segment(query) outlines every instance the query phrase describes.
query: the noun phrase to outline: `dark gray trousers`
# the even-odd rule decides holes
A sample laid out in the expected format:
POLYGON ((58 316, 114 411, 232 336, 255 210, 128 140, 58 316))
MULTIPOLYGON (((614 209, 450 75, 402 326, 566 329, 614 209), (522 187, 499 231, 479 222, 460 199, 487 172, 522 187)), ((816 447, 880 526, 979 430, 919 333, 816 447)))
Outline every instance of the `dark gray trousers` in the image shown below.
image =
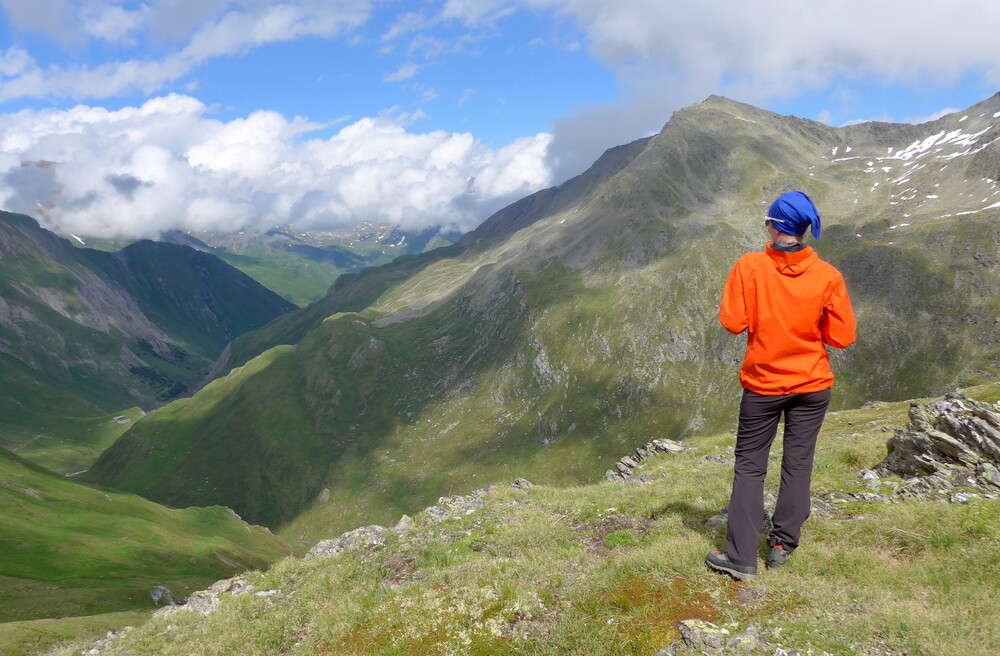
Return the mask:
POLYGON ((774 527, 768 537, 768 546, 779 544, 791 550, 798 546, 802 526, 810 512, 810 484, 816 440, 830 400, 831 389, 822 392, 768 396, 745 390, 741 401, 735 455, 735 475, 728 513, 727 555, 730 561, 738 565, 755 566, 764 518, 763 493, 769 453, 782 413, 785 418, 781 480, 776 508, 772 519, 774 527))

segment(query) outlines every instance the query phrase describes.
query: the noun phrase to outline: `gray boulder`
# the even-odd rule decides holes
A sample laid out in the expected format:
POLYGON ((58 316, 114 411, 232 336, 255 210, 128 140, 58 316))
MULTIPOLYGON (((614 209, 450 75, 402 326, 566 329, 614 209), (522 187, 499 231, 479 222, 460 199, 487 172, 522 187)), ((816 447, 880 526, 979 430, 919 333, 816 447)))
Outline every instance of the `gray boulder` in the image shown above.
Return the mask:
POLYGON ((157 585, 159 586, 154 586, 150 593, 151 598, 156 606, 158 607, 162 605, 171 606, 175 605, 176 602, 172 593, 167 587, 157 585))
POLYGON ((339 538, 323 540, 316 544, 305 556, 305 560, 335 556, 346 551, 355 551, 363 547, 378 546, 385 544, 387 534, 390 529, 377 525, 370 525, 361 527, 343 534, 339 538))
POLYGON ((898 475, 905 478, 932 477, 955 480, 973 478, 981 485, 1000 486, 1000 472, 996 469, 1000 460, 1000 407, 993 404, 978 402, 959 394, 948 394, 944 399, 925 405, 914 404, 910 409, 908 426, 898 430, 888 444, 889 451, 886 458, 873 469, 879 476, 898 475))

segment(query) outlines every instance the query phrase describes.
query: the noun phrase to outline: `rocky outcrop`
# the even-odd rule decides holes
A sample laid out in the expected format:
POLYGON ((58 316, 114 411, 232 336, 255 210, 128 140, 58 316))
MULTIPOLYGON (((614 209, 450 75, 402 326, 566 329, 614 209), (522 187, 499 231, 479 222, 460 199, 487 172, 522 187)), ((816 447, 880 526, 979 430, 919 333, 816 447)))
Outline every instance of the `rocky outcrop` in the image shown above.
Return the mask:
POLYGON ((254 597, 274 600, 280 597, 280 592, 276 590, 269 590, 255 591, 252 583, 242 576, 236 576, 229 579, 225 579, 215 582, 207 589, 192 593, 182 605, 170 605, 155 611, 152 616, 159 616, 170 615, 181 612, 192 612, 207 616, 218 609, 223 599, 227 596, 238 596, 243 594, 252 593, 254 597))
POLYGON ((615 469, 608 470, 605 474, 605 479, 609 481, 640 482, 646 482, 640 477, 632 476, 632 470, 636 468, 640 462, 653 455, 665 453, 679 453, 687 450, 680 444, 670 439, 655 439, 642 446, 638 447, 634 453, 623 457, 615 464, 615 469))
POLYGON ((308 560, 338 555, 346 551, 354 551, 366 547, 378 547, 383 545, 391 531, 384 527, 377 525, 370 525, 361 527, 348 532, 336 539, 322 540, 309 550, 304 558, 308 560))
POLYGON ((172 606, 177 604, 172 593, 169 589, 164 586, 157 585, 153 587, 150 593, 150 597, 154 603, 158 607, 162 605, 167 606, 172 606))
MULTIPOLYGON (((404 514, 392 529, 377 525, 363 526, 345 533, 336 538, 321 541, 314 545, 304 557, 305 560, 336 557, 344 553, 368 549, 380 549, 390 537, 406 535, 419 525, 431 525, 467 516, 486 506, 485 498, 494 488, 491 486, 475 490, 468 495, 441 497, 436 504, 425 509, 414 519, 404 514)), ((167 615, 179 612, 193 612, 207 616, 217 610, 225 597, 251 593, 258 598, 266 598, 277 602, 281 597, 281 590, 254 591, 253 583, 241 575, 217 581, 207 589, 192 593, 183 604, 169 605, 154 612, 154 616, 167 615)), ((523 490, 533 487, 533 483, 519 477, 510 486, 516 489, 523 490)))
MULTIPOLYGON (((688 619, 678 622, 677 626, 682 638, 659 651, 654 656, 708 656, 742 654, 752 654, 772 656, 800 656, 799 652, 778 641, 781 629, 765 630, 758 624, 750 623, 741 634, 731 635, 729 630, 702 619, 688 619)), ((823 656, 833 656, 826 652, 822 652, 823 656)))
POLYGON ((910 409, 908 426, 897 430, 896 434, 888 443, 888 456, 873 469, 878 476, 899 475, 905 479, 924 478, 939 482, 934 487, 975 484, 980 486, 1000 488, 1000 409, 998 405, 975 401, 964 396, 952 393, 941 400, 925 405, 913 404, 910 409))
POLYGON ((118 631, 110 631, 103 637, 94 642, 92 646, 84 651, 80 652, 81 656, 100 656, 106 649, 110 648, 115 641, 125 636, 135 628, 131 626, 126 626, 118 631))

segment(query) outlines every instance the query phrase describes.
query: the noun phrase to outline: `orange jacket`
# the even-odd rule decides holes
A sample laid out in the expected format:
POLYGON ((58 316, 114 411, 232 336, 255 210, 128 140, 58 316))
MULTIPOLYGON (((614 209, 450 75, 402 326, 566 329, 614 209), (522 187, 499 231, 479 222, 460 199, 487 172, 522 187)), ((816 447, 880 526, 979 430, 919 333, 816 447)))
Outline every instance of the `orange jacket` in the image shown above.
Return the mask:
POLYGON ((747 351, 739 374, 743 387, 758 394, 773 395, 822 391, 832 386, 834 379, 824 344, 844 349, 854 342, 856 322, 842 275, 835 267, 821 260, 810 246, 793 253, 774 250, 769 243, 764 252, 752 252, 741 257, 731 270, 724 287, 719 316, 724 327, 734 335, 748 330, 747 351))

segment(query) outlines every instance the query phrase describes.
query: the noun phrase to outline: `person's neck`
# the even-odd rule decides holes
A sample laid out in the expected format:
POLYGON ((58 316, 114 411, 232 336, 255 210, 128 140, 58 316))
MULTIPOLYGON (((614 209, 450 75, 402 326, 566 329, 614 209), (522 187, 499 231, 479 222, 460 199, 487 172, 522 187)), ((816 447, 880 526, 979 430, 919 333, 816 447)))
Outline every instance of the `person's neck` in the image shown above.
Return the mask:
POLYGON ((806 247, 802 240, 798 239, 780 240, 776 239, 771 241, 771 247, 772 249, 784 252, 798 252, 806 247))

